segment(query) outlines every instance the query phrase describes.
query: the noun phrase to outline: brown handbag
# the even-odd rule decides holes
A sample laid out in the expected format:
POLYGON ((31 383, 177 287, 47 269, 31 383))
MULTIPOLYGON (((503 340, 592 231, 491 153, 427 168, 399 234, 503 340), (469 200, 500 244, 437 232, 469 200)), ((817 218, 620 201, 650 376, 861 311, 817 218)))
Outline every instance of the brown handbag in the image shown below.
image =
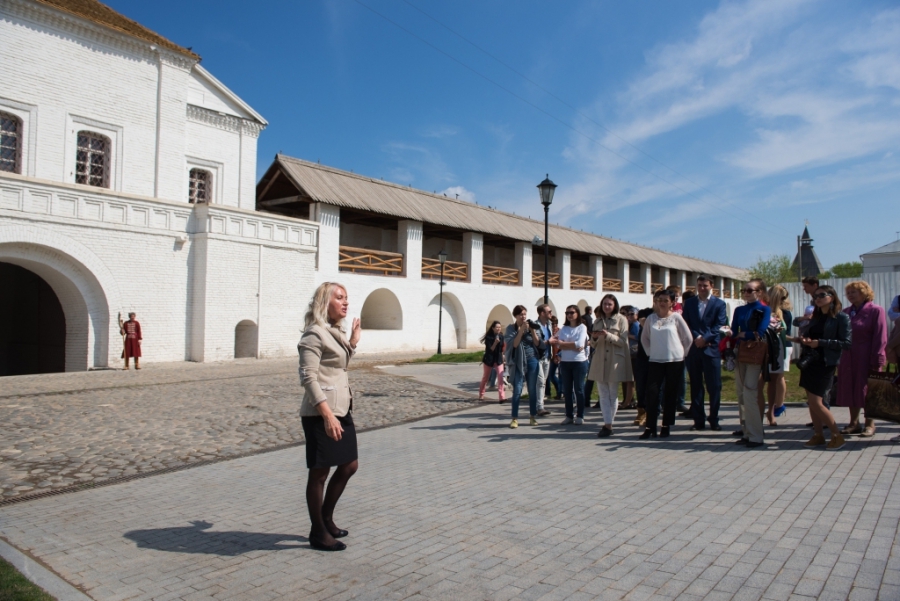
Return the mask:
POLYGON ((737 358, 739 363, 755 365, 763 365, 766 360, 768 349, 768 345, 766 340, 745 341, 740 342, 737 351, 737 358))
POLYGON ((870 419, 878 419, 900 423, 900 376, 899 369, 897 365, 892 373, 888 364, 885 371, 870 371, 868 379, 868 385, 865 403, 865 418, 870 419))

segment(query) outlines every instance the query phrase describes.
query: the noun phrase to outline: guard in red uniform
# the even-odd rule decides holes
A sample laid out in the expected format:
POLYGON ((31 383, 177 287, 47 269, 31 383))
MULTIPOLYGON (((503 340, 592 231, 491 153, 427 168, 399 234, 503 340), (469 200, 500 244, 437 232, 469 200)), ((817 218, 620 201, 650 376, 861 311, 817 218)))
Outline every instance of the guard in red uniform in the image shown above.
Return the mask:
POLYGON ((125 364, 125 370, 129 369, 129 359, 133 357, 136 370, 140 370, 139 358, 141 357, 141 344, 142 336, 140 323, 135 319, 136 313, 128 313, 129 320, 122 325, 121 333, 125 338, 124 356, 125 364))

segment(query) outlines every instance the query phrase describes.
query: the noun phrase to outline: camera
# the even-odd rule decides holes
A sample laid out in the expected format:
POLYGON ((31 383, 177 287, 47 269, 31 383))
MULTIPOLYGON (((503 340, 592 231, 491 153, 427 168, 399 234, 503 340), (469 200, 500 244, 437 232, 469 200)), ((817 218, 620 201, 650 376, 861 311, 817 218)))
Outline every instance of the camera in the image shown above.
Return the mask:
POLYGON ((529 319, 526 322, 531 329, 533 330, 537 330, 541 329, 541 325, 537 322, 529 319))

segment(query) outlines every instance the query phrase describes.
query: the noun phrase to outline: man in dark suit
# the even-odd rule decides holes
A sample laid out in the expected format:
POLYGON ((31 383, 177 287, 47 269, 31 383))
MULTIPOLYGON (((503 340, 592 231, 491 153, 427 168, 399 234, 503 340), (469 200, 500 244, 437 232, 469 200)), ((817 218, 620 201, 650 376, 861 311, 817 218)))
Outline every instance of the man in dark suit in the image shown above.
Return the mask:
POLYGON ((721 356, 719 350, 719 342, 722 336, 721 328, 727 324, 727 312, 725 302, 713 295, 711 277, 702 274, 697 278, 696 289, 697 295, 684 301, 683 316, 695 339, 686 359, 687 367, 690 378, 691 398, 691 414, 694 420, 694 425, 691 430, 705 430, 707 418, 704 409, 704 380, 709 397, 709 423, 712 430, 722 430, 718 423, 722 384, 721 373, 721 356))

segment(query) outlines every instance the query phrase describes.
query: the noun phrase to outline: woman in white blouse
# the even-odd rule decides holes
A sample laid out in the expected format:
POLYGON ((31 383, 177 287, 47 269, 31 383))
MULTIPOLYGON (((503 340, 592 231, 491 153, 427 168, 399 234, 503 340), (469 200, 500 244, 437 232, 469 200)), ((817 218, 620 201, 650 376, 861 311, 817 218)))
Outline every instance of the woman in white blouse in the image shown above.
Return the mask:
POLYGON ((659 390, 664 380, 665 384, 663 404, 663 425, 659 433, 659 437, 669 437, 669 427, 675 423, 678 383, 684 372, 684 360, 692 344, 692 334, 682 316, 674 311, 676 297, 674 292, 664 289, 654 293, 654 313, 649 316, 645 322, 641 336, 641 342, 649 358, 649 368, 646 386, 645 399, 651 399, 646 408, 647 414, 646 428, 640 439, 657 438, 658 403, 654 401, 659 398, 659 390))
POLYGON ((566 418, 562 421, 562 425, 574 424, 582 426, 585 404, 585 380, 588 369, 588 356, 586 350, 589 343, 589 337, 586 326, 581 322, 579 308, 575 305, 571 305, 566 308, 565 315, 565 325, 548 341, 559 350, 560 363, 559 368, 560 381, 565 401, 566 418), (573 398, 575 402, 573 408, 573 398))

